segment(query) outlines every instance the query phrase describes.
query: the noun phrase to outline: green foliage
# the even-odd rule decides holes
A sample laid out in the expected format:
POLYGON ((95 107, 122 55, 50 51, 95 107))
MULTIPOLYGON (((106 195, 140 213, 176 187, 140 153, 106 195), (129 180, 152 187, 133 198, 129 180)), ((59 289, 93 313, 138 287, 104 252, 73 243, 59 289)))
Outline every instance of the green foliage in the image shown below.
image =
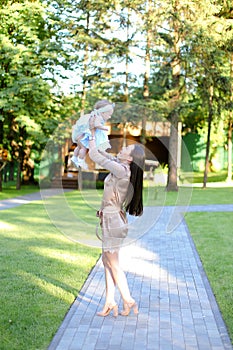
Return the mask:
MULTIPOLYGON (((3 21, 0 32, 1 42, 0 52, 1 56, 1 73, 0 83, 1 87, 0 102, 1 119, 4 121, 4 134, 1 135, 2 143, 8 145, 8 148, 12 147, 12 140, 19 144, 19 131, 23 128, 27 138, 32 129, 36 132, 40 131, 40 123, 38 123, 47 107, 48 100, 50 99, 49 84, 42 78, 43 66, 41 63, 44 59, 41 54, 40 46, 43 40, 47 41, 48 37, 46 31, 42 32, 40 27, 45 26, 44 14, 44 10, 39 2, 26 2, 24 3, 14 3, 12 6, 8 5, 2 8, 0 13, 3 21)), ((11 152, 12 156, 16 156, 11 152)))
POLYGON ((0 10, 1 25, 0 34, 0 59, 1 57, 0 69, 1 73, 0 78, 0 119, 3 125, 0 135, 0 143, 8 150, 12 160, 14 159, 20 162, 20 169, 23 170, 31 156, 35 161, 39 161, 41 152, 45 145, 49 137, 54 131, 62 119, 66 114, 67 106, 63 105, 66 101, 61 95, 52 93, 51 89, 56 83, 53 77, 56 73, 57 65, 65 65, 64 61, 67 56, 60 44, 61 40, 60 35, 61 27, 56 30, 57 24, 54 14, 50 16, 45 7, 40 1, 25 1, 23 2, 5 3, 0 10))
MULTIPOLYGON (((147 109, 146 119, 170 118, 174 111, 183 123, 183 132, 197 132, 205 128, 208 111, 210 85, 214 87, 213 105, 214 121, 214 129, 219 129, 227 118, 232 107, 230 100, 231 83, 229 61, 229 55, 232 51, 232 9, 228 1, 214 3, 209 0, 194 1, 190 0, 173 2, 166 0, 157 2, 136 0, 132 1, 72 1, 29 0, 25 1, 2 1, 0 12, 1 27, 0 36, 0 144, 9 151, 12 159, 23 161, 28 150, 28 140, 30 140, 31 157, 39 162, 41 153, 47 141, 51 137, 62 146, 70 135, 70 125, 79 115, 84 103, 87 110, 100 98, 107 98, 112 101, 125 103, 127 97, 130 104, 140 106, 136 117, 136 110, 131 117, 135 123, 141 120, 147 109), (149 98, 143 98, 143 67, 147 56, 150 60, 149 89, 149 98), (174 78, 174 59, 179 59, 180 72, 178 85, 174 78), (150 46, 147 53, 147 38, 149 34, 150 46), (69 88, 64 88, 67 77, 73 79, 66 82, 69 88), (142 72, 139 77, 139 67, 142 72)), ((211 144, 223 144, 224 132, 217 142, 211 135, 211 144)))

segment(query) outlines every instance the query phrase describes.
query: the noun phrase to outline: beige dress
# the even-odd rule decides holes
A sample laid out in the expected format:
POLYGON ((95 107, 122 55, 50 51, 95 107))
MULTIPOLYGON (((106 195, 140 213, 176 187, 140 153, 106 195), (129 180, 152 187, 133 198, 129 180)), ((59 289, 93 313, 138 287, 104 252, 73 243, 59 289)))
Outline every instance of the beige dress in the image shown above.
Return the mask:
POLYGON ((127 218, 122 206, 125 200, 130 180, 130 169, 129 165, 120 163, 116 158, 112 157, 109 153, 103 152, 100 153, 96 148, 89 148, 89 157, 104 168, 110 171, 104 182, 104 190, 103 197, 99 213, 100 219, 100 224, 102 232, 102 244, 103 250, 113 252, 119 249, 123 241, 127 234, 127 218))

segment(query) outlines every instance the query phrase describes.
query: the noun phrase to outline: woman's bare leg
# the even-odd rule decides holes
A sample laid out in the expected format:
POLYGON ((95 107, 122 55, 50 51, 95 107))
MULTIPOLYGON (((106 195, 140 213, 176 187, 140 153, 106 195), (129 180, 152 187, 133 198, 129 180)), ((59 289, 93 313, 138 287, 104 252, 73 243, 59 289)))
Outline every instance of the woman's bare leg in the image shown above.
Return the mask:
POLYGON ((109 305, 114 305, 116 304, 115 299, 115 284, 112 278, 111 273, 108 268, 105 268, 105 273, 106 291, 106 304, 109 305))
POLYGON ((106 260, 111 271, 111 273, 112 277, 120 292, 124 303, 124 309, 121 313, 122 316, 126 316, 129 315, 131 309, 133 308, 134 313, 137 314, 138 312, 138 308, 137 304, 133 298, 132 297, 130 293, 126 276, 122 269, 120 268, 119 261, 119 253, 118 251, 113 253, 107 252, 106 255, 106 260))
POLYGON ((114 306, 115 302, 115 288, 116 284, 111 273, 111 269, 109 269, 108 262, 106 256, 106 252, 103 251, 102 255, 102 259, 105 270, 105 274, 106 292, 106 303, 104 303, 109 305, 113 304, 114 306))
POLYGON ((103 252, 102 258, 104 266, 105 271, 105 275, 106 295, 106 299, 104 307, 102 311, 97 313, 100 316, 106 316, 112 308, 116 317, 118 313, 118 308, 116 303, 115 300, 115 281, 114 281, 112 276, 111 271, 108 266, 108 264, 105 256, 105 252, 103 252))
POLYGON ((105 256, 107 264, 111 272, 112 278, 115 283, 119 289, 120 292, 124 303, 131 304, 135 302, 130 293, 127 280, 124 271, 120 268, 119 263, 119 252, 117 251, 113 253, 109 252, 105 252, 105 256))

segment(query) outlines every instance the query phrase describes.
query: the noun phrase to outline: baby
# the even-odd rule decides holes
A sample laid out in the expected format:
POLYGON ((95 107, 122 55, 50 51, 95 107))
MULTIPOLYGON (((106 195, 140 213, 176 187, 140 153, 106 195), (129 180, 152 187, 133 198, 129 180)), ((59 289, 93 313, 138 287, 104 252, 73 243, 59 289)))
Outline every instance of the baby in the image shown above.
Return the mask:
POLYGON ((72 163, 78 168, 88 169, 88 167, 85 161, 85 157, 87 153, 89 145, 89 138, 91 138, 91 134, 89 126, 89 121, 90 117, 95 117, 95 125, 94 123, 95 131, 95 139, 97 148, 104 150, 111 148, 108 138, 107 132, 108 128, 104 126, 105 122, 110 118, 113 113, 115 105, 107 100, 99 100, 94 106, 94 110, 89 114, 84 115, 79 118, 73 128, 72 133, 72 141, 77 144, 77 146, 71 159, 72 163))

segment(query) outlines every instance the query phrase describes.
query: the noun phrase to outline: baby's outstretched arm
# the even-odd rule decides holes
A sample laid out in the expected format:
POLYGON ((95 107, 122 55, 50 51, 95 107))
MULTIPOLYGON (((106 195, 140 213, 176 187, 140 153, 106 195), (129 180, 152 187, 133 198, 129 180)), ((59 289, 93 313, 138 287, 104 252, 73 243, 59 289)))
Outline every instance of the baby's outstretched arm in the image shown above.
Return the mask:
POLYGON ((96 130, 97 129, 99 129, 103 130, 108 131, 108 128, 103 126, 104 125, 95 125, 96 130))
POLYGON ((95 128, 98 129, 108 131, 108 129, 105 125, 104 127, 104 122, 101 116, 98 115, 94 117, 94 122, 93 120, 94 124, 93 122, 95 128))
POLYGON ((108 128, 102 124, 104 123, 101 122, 102 120, 103 119, 98 116, 90 116, 89 120, 89 124, 90 130, 99 129, 103 130, 108 131, 108 128))

